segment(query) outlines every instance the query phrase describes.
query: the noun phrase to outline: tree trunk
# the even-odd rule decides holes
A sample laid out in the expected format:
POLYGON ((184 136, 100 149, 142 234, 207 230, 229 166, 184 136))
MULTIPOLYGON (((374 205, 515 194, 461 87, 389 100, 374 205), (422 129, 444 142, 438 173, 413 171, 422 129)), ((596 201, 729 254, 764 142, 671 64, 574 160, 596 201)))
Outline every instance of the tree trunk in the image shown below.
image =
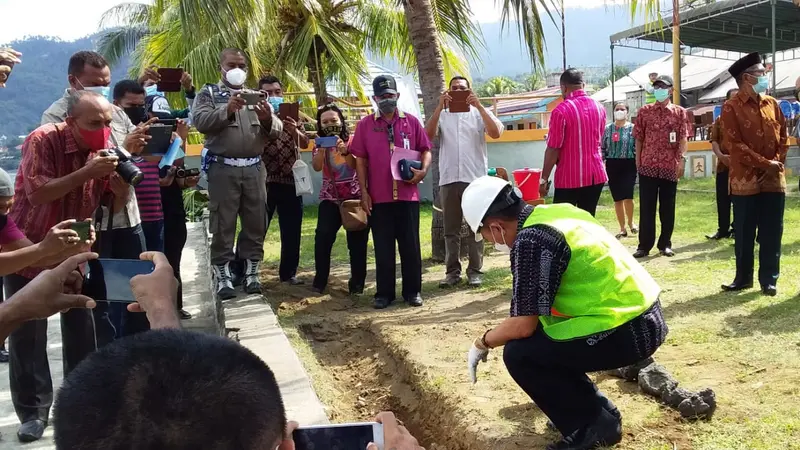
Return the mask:
MULTIPOLYGON (((307 64, 308 74, 308 81, 312 84, 317 104, 318 107, 326 104, 328 95, 326 87, 325 76, 321 64, 321 52, 319 52, 319 46, 324 45, 318 42, 310 51, 307 64)), ((315 37, 315 41, 320 38, 315 37)))
MULTIPOLYGON (((443 58, 434 20, 431 0, 403 0, 405 15, 411 41, 418 65, 419 81, 422 93, 424 114, 433 112, 438 104, 438 99, 445 88, 443 58)), ((443 217, 440 211, 439 188, 439 148, 437 140, 432 151, 433 160, 430 169, 431 175, 429 179, 433 186, 433 196, 434 206, 432 226, 432 260, 439 262, 444 261, 445 255, 443 217)))

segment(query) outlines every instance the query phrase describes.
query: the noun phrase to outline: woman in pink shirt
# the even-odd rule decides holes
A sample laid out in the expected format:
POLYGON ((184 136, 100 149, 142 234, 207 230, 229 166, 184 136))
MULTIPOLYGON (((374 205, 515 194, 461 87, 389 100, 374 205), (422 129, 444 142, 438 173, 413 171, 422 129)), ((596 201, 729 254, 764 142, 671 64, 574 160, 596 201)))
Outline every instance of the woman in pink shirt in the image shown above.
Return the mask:
MULTIPOLYGON (((319 148, 315 146, 312 162, 314 170, 322 172, 322 185, 319 196, 318 222, 315 234, 315 264, 316 272, 313 283, 313 289, 321 293, 327 287, 330 270, 332 248, 342 224, 338 203, 345 200, 361 200, 361 192, 356 172, 356 160, 348 150, 349 132, 342 112, 336 105, 329 104, 320 108, 317 113, 317 128, 319 137, 337 136, 339 138, 336 147, 319 148)), ((367 250, 369 235, 369 227, 363 230, 346 232, 350 260, 351 276, 348 285, 349 294, 354 295, 363 294, 367 269, 367 250)))

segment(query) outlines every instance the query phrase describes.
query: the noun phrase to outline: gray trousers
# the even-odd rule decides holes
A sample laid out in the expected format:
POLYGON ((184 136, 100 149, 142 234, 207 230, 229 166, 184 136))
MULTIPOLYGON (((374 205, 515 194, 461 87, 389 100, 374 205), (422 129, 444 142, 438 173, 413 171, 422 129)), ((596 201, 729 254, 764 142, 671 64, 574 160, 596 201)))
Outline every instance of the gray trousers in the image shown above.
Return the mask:
POLYGON ((266 181, 266 170, 262 163, 247 167, 237 167, 227 166, 220 163, 212 163, 207 172, 208 182, 210 221, 209 228, 213 235, 210 251, 211 265, 223 265, 234 260, 234 244, 236 237, 237 219, 241 219, 238 248, 241 259, 262 261, 263 257, 263 246, 267 228, 266 181))
MULTIPOLYGON (((469 184, 462 182, 448 184, 440 187, 440 199, 443 211, 445 244, 446 256, 445 255, 446 274, 448 278, 461 276, 460 250, 461 246, 461 233, 463 217, 461 202, 464 191, 469 184)), ((468 238, 469 256, 468 275, 480 275, 483 262, 483 242, 475 242, 474 234, 470 229, 468 238)))

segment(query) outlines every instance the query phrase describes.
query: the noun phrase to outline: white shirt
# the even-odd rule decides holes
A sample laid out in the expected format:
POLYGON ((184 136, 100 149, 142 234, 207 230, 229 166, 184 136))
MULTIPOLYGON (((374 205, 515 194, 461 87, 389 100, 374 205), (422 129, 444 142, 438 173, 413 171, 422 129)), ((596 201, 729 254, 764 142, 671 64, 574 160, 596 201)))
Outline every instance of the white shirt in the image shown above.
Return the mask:
MULTIPOLYGON (((470 111, 466 113, 451 113, 447 110, 441 111, 439 123, 440 151, 439 156, 440 186, 458 182, 470 183, 480 177, 487 175, 488 169, 487 146, 485 136, 485 126, 480 111, 474 107, 470 106, 470 111)), ((504 128, 502 124, 489 110, 485 111, 497 125, 501 133, 504 128)))

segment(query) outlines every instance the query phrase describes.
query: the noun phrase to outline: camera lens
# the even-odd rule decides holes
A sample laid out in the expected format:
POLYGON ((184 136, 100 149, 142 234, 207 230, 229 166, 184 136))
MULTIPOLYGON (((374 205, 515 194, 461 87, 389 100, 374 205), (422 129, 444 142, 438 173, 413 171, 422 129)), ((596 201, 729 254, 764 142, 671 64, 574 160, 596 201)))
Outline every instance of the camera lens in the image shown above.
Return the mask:
POLYGON ((123 179, 127 183, 132 186, 138 185, 143 179, 144 175, 141 171, 123 152, 118 149, 114 149, 113 152, 118 158, 118 163, 116 171, 123 179))
POLYGON ((178 178, 185 178, 186 176, 186 170, 183 168, 178 168, 176 171, 176 175, 174 175, 178 178))

